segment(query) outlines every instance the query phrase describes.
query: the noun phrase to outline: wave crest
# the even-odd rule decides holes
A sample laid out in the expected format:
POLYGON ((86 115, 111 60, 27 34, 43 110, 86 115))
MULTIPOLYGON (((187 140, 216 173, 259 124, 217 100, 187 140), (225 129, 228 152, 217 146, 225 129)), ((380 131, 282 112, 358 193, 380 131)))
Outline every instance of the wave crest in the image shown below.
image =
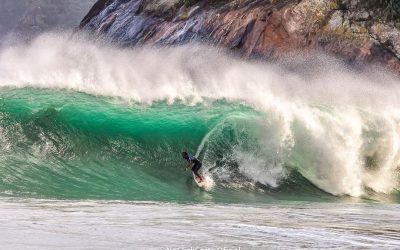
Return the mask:
POLYGON ((214 48, 199 46, 187 46, 176 48, 158 48, 122 49, 78 38, 66 39, 57 35, 43 35, 30 44, 2 48, 0 54, 0 87, 22 88, 67 89, 98 95, 120 97, 124 100, 147 104, 162 100, 172 103, 179 99, 190 105, 198 103, 208 105, 209 100, 227 100, 231 102, 242 102, 260 113, 252 117, 231 117, 213 128, 199 148, 199 153, 209 167, 218 165, 217 177, 222 180, 234 170, 240 176, 275 188, 287 174, 287 168, 295 169, 315 185, 327 192, 338 195, 362 196, 367 188, 378 192, 389 193, 399 187, 398 167, 399 163, 400 139, 400 91, 398 78, 380 69, 359 72, 355 72, 333 59, 318 55, 303 59, 294 59, 273 64, 240 60, 214 48))

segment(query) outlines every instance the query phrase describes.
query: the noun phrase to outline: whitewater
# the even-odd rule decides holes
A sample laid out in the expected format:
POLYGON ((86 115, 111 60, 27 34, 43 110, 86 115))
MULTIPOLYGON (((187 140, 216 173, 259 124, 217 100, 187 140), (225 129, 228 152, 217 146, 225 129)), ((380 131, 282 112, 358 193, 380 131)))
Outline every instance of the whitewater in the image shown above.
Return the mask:
POLYGON ((400 81, 397 76, 379 67, 352 67, 336 59, 320 54, 297 55, 274 62, 242 59, 224 50, 197 44, 169 48, 152 47, 120 48, 103 41, 96 41, 77 35, 44 34, 30 43, 9 45, 0 47, 0 210, 5 217, 0 228, 1 242, 10 249, 20 246, 35 248, 45 246, 36 238, 54 239, 53 247, 74 247, 92 248, 129 247, 139 238, 137 247, 156 248, 167 242, 172 247, 223 247, 223 242, 228 247, 263 248, 267 245, 289 247, 399 247, 400 241, 396 221, 400 199, 400 81), (202 172, 213 181, 213 186, 202 190, 193 181, 191 173, 184 171, 185 162, 179 157, 182 150, 188 150, 203 162, 202 172), (185 231, 194 229, 188 225, 197 225, 198 239, 181 240, 185 231), (107 222, 96 234, 90 230, 104 218, 107 222), (12 210, 24 218, 22 223, 10 218, 12 210), (342 219, 339 226, 331 227, 337 216, 342 219), (160 238, 154 241, 150 234, 156 230, 160 238), (95 238, 108 238, 97 246, 95 238), (380 214, 381 218, 369 218, 369 214, 380 214), (39 216, 41 225, 31 226, 39 216), (121 236, 116 227, 129 234, 121 236), (79 237, 78 231, 91 231, 79 237), (140 235, 131 229, 144 230, 140 235), (76 245, 77 239, 86 244, 76 245), (218 222, 222 216, 227 223, 218 222), (315 217, 322 218, 317 221, 309 220, 315 217), (173 246, 178 241, 184 245, 173 246), (24 239, 23 234, 33 235, 24 239), (386 228, 379 221, 385 221, 386 228))

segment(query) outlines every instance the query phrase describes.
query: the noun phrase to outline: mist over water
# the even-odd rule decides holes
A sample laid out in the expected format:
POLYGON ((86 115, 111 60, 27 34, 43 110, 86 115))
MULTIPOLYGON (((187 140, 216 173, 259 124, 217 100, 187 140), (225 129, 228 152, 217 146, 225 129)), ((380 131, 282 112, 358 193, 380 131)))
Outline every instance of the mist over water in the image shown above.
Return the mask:
MULTIPOLYGON (((100 178, 110 179, 119 176, 112 185, 126 185, 114 192, 131 192, 134 200, 134 194, 149 189, 146 182, 152 182, 153 188, 160 190, 179 181, 169 182, 165 176, 184 176, 173 168, 182 162, 176 155, 186 147, 197 153, 218 188, 237 189, 260 186, 269 190, 279 189, 296 173, 305 179, 294 184, 300 188, 308 182, 325 192, 335 195, 365 196, 398 194, 399 186, 400 114, 400 87, 398 78, 379 68, 354 71, 337 60, 321 55, 315 55, 273 63, 241 60, 219 49, 195 45, 172 48, 146 48, 124 49, 78 37, 68 39, 58 34, 44 34, 27 45, 18 45, 2 48, 0 54, 0 134, 3 150, 7 146, 16 159, 24 147, 32 158, 25 168, 29 169, 35 161, 37 172, 41 165, 57 165, 58 171, 49 166, 49 177, 56 172, 71 179, 77 186, 98 181, 99 190, 93 190, 93 197, 102 197, 100 178), (97 159, 108 150, 115 150, 107 161, 115 166, 105 172, 99 170, 97 159), (84 152, 86 159, 93 166, 85 170, 83 176, 68 164, 89 165, 75 162, 84 152), (136 166, 157 166, 162 158, 167 168, 158 175, 152 170, 144 170, 136 166), (40 156, 45 150, 55 159, 51 162, 42 160, 40 156), (39 113, 41 121, 25 128, 25 122, 36 119, 39 113), (34 139, 26 134, 31 128, 38 129, 34 139), (106 139, 97 138, 92 129, 98 129, 106 139), (63 153, 62 148, 71 150, 70 159, 63 153), (20 131, 19 137, 10 138, 15 131, 20 131), (85 145, 83 151, 78 152, 78 145, 85 145), (138 176, 144 180, 129 182, 138 176), (156 142, 157 138, 162 138, 162 146, 156 142), (129 172, 131 179, 122 179, 129 172), (133 170, 125 165, 135 165, 133 170)), ((20 191, 16 186, 44 182, 51 186, 51 179, 41 179, 22 173, 14 180, 4 181, 1 191, 20 191)), ((10 167, 2 175, 17 169, 19 165, 9 156, 1 155, 0 162, 10 167)), ((58 192, 74 196, 65 189, 75 185, 66 184, 50 194, 41 194, 51 196, 58 192)))
POLYGON ((0 11, 2 14, 0 17, 0 44, 12 44, 16 42, 28 41, 41 34, 53 30, 62 30, 64 31, 71 30, 78 26, 83 17, 97 0, 70 0, 66 1, 54 0, 37 0, 33 1, 27 0, 2 0, 0 3, 0 11))

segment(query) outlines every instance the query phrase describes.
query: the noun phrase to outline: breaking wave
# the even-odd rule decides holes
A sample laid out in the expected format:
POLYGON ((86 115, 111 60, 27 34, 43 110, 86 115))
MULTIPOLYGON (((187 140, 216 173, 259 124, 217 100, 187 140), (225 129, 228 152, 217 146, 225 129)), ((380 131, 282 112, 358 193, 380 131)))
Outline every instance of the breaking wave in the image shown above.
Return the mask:
POLYGON ((400 116, 400 79, 381 69, 371 69, 355 72, 334 59, 316 55, 272 63, 241 60, 218 49, 195 45, 173 48, 149 48, 123 49, 75 37, 67 39, 59 35, 47 34, 26 45, 17 45, 2 48, 0 54, 0 163, 0 191, 5 195, 15 194, 54 197, 99 198, 153 200, 191 200, 197 188, 187 188, 189 175, 183 171, 183 162, 179 157, 179 151, 186 149, 197 154, 204 164, 203 171, 214 178, 216 186, 210 193, 211 197, 226 197, 226 191, 233 197, 238 190, 245 190, 247 194, 260 191, 272 194, 305 192, 309 195, 320 195, 319 190, 337 196, 369 197, 377 194, 398 195, 399 182, 400 116))

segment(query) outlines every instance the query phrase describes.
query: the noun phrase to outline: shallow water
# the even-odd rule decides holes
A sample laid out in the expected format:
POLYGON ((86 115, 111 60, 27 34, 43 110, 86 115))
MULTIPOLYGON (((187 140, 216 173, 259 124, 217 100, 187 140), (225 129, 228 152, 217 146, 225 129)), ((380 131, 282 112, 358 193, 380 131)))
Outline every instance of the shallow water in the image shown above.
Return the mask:
POLYGON ((102 249, 120 248, 131 249, 139 248, 154 249, 180 248, 184 249, 207 248, 257 249, 274 248, 292 249, 305 247, 310 248, 335 248, 360 249, 373 248, 398 249, 400 245, 400 205, 392 204, 313 203, 305 202, 281 202, 248 206, 231 204, 195 204, 130 202, 112 201, 107 202, 95 201, 76 201, 21 199, 0 199, 0 246, 7 249, 53 249, 57 248, 102 249))

